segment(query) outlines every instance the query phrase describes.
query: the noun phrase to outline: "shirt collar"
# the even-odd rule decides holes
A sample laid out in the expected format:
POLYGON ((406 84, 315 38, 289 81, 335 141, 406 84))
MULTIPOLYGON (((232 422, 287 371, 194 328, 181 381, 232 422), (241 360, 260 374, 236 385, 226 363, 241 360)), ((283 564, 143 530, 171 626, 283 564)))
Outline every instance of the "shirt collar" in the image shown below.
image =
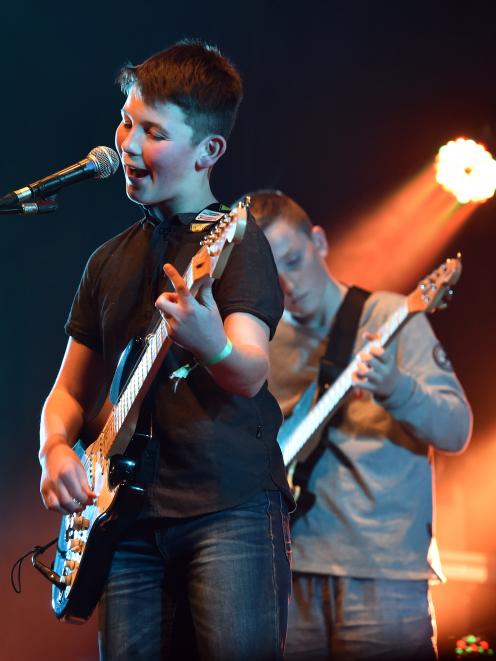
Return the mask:
POLYGON ((141 205, 145 214, 142 220, 143 225, 149 222, 153 227, 157 227, 162 224, 166 226, 179 225, 188 226, 206 211, 222 213, 228 212, 231 208, 219 202, 214 202, 198 212, 177 213, 161 221, 154 217, 151 208, 145 205, 141 205))

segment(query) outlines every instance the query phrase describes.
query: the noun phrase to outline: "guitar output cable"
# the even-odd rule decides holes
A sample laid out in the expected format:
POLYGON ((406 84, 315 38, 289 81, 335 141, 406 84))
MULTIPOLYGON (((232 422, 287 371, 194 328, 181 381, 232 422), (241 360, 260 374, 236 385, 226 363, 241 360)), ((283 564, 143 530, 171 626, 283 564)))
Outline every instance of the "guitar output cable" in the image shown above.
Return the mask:
POLYGON ((11 569, 10 579, 13 590, 18 594, 20 594, 22 589, 21 584, 21 571, 24 560, 29 556, 31 556, 32 564, 41 574, 51 582, 59 586, 59 588, 62 584, 61 577, 57 574, 49 567, 45 565, 38 560, 38 556, 45 552, 49 548, 57 542, 58 538, 55 538, 42 547, 38 545, 17 559, 11 569))

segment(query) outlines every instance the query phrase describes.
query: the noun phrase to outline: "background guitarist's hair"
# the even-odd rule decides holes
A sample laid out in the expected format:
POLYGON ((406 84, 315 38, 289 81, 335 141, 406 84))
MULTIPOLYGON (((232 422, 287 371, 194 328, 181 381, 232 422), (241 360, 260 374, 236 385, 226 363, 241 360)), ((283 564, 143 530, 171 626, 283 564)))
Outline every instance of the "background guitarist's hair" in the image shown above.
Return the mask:
POLYGON ((248 194, 250 197, 250 210, 260 228, 264 230, 270 226, 273 222, 282 217, 287 224, 309 236, 311 234, 312 224, 307 214, 301 206, 294 200, 279 190, 271 189, 263 189, 248 194))

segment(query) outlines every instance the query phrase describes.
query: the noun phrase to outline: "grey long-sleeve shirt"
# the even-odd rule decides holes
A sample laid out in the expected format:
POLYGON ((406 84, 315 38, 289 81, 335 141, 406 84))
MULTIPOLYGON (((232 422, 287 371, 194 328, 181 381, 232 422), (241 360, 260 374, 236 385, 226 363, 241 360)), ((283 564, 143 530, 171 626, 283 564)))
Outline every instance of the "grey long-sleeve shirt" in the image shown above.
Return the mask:
MULTIPOLYGON (((293 528, 293 569, 297 571, 369 578, 423 579, 433 576, 432 559, 437 555, 433 538, 433 449, 459 453, 471 437, 471 411, 463 391, 443 350, 424 315, 418 314, 405 325, 391 345, 402 376, 393 394, 379 404, 366 392, 345 404, 341 426, 327 428, 329 446, 313 470, 309 488, 318 498, 307 515, 297 520, 293 528)), ((328 329, 313 331, 297 326, 285 314, 271 345, 271 368, 269 386, 287 416, 303 391, 317 375, 319 358, 325 352, 328 329)), ((376 291, 366 302, 360 321, 354 352, 363 344, 362 335, 365 331, 374 332, 404 300, 400 295, 376 291)))

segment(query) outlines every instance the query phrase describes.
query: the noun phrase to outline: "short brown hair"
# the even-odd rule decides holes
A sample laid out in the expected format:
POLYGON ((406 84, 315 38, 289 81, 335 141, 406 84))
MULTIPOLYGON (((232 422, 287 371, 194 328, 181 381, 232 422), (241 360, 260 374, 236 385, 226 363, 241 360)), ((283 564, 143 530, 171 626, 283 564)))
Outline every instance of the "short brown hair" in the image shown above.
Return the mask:
POLYGON ((301 231, 307 235, 311 235, 312 224, 307 214, 301 206, 294 200, 279 190, 271 189, 265 189, 249 193, 250 198, 250 209, 257 223, 263 230, 267 228, 275 221, 279 219, 294 227, 296 230, 301 231))
POLYGON ((145 102, 150 105, 162 102, 174 103, 184 112, 186 120, 193 130, 193 142, 198 143, 209 134, 219 134, 227 138, 232 130, 238 109, 243 96, 242 80, 234 65, 214 47, 197 40, 183 40, 164 50, 156 53, 139 65, 125 65, 118 74, 117 81, 123 93, 127 95, 133 86, 137 87, 145 102))

